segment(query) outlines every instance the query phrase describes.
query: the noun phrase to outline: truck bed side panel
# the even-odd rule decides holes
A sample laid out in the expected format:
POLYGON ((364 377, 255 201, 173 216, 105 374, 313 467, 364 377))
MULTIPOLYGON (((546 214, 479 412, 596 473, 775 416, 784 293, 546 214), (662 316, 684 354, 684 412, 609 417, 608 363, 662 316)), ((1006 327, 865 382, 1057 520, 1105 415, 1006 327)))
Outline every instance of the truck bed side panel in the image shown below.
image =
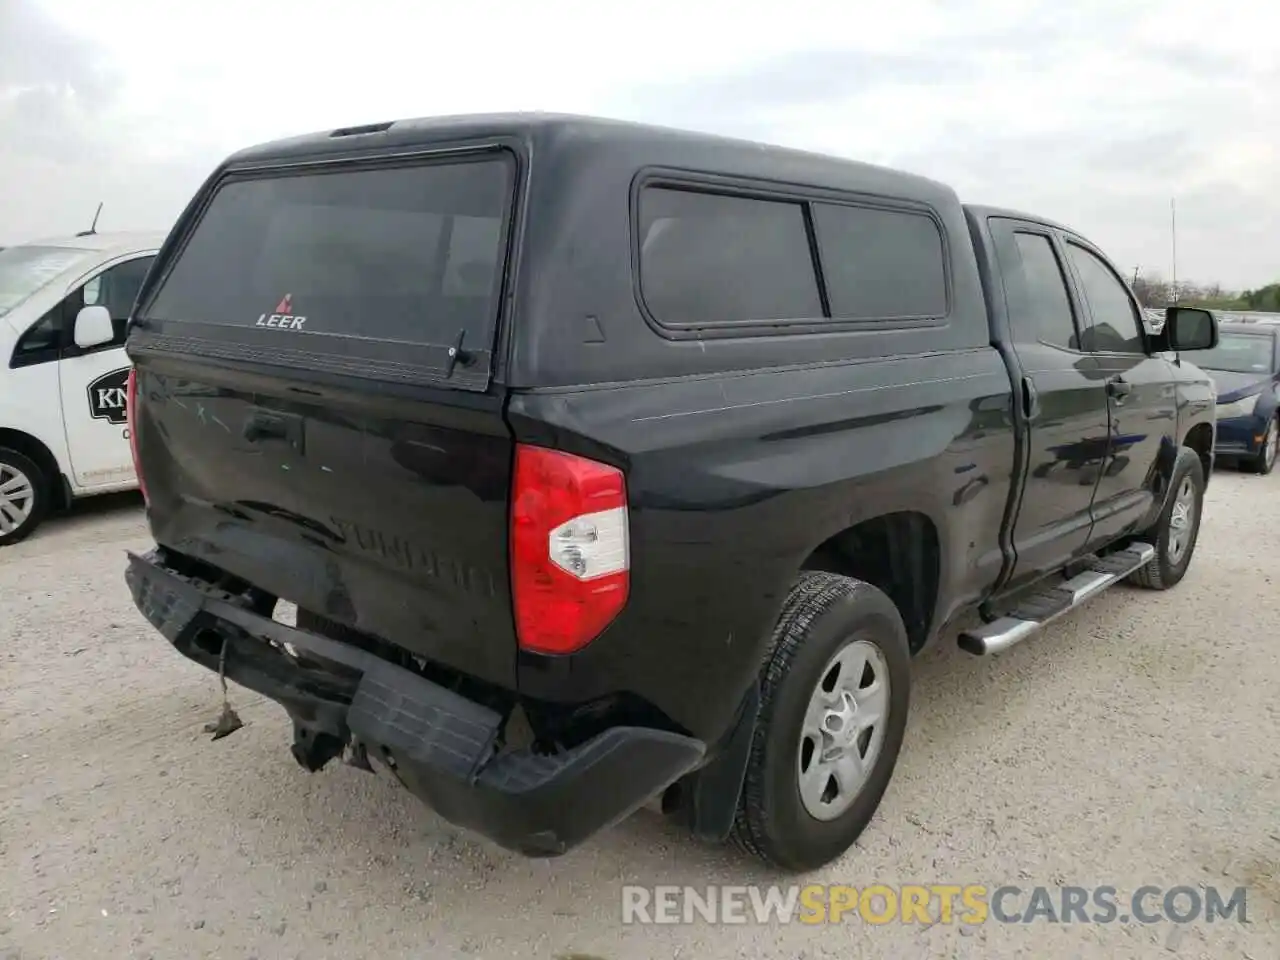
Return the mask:
POLYGON ((706 689, 745 689, 757 672, 774 621, 798 567, 824 540, 864 519, 901 511, 924 513, 938 533, 941 564, 935 627, 981 599, 1004 565, 999 533, 1007 504, 1014 456, 1009 375, 994 348, 759 372, 712 380, 692 378, 598 389, 516 394, 510 401, 510 418, 519 440, 556 439, 569 448, 629 464, 628 481, 632 512, 632 594, 626 609, 606 633, 568 661, 530 660, 520 674, 523 693, 583 700, 603 691, 642 690, 665 698, 656 706, 698 735, 713 735, 729 722, 737 701, 729 697, 706 698, 706 689), (678 650, 678 681, 671 673, 678 650))

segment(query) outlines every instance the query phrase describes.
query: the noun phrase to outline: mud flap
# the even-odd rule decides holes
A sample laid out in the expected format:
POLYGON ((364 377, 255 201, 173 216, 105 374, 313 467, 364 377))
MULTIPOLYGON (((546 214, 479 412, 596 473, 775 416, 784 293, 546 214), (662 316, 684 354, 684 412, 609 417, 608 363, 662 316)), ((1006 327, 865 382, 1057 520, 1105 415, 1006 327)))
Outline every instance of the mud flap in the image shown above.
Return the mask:
POLYGON ((683 787, 684 794, 681 800, 689 828, 695 837, 706 842, 719 843, 727 839, 733 826, 760 708, 759 683, 753 683, 740 708, 738 719, 727 742, 714 760, 689 775, 683 787))

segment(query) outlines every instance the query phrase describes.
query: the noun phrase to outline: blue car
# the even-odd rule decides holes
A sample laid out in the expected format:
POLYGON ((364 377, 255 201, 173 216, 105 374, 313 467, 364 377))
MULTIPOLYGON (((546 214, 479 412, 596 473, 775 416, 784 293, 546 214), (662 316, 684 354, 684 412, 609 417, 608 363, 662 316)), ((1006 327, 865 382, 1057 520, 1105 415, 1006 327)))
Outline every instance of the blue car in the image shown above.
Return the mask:
POLYGON ((1280 443, 1280 412, 1278 408, 1278 386, 1280 382, 1280 319, 1270 322, 1234 322, 1224 317, 1220 324, 1220 343, 1211 350, 1183 352, 1182 356, 1206 371, 1215 382, 1217 393, 1217 420, 1216 455, 1257 473, 1268 474, 1274 468, 1280 443))

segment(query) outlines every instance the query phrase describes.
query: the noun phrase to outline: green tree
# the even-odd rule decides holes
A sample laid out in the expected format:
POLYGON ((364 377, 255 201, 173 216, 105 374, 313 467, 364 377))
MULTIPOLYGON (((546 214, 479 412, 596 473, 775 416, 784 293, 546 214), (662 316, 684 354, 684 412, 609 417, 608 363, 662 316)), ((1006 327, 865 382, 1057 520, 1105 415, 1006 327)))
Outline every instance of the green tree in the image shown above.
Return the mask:
POLYGON ((1280 282, 1276 282, 1255 290, 1243 292, 1239 297, 1245 305, 1245 309, 1253 311, 1272 312, 1280 312, 1280 282))

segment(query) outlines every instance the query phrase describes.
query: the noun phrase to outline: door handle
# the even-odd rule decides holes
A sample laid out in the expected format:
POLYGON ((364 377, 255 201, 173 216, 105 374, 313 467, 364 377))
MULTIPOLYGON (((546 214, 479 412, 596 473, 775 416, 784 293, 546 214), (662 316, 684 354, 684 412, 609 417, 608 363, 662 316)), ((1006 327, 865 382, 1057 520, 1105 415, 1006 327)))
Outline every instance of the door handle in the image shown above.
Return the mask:
POLYGON ((1107 382, 1107 393, 1109 397, 1120 399, 1128 396, 1132 391, 1132 385, 1126 381, 1123 377, 1117 376, 1107 382))
POLYGON ((279 440, 290 444, 300 455, 303 451, 303 428, 302 419, 295 415, 269 413, 259 410, 251 413, 245 420, 242 431, 243 438, 250 443, 256 443, 263 440, 279 440))
POLYGON ((1039 410, 1038 394, 1033 381, 1031 377, 1025 376, 1022 379, 1022 385, 1024 413, 1028 420, 1034 419, 1038 416, 1039 410))
POLYGON ((244 425, 243 434, 245 440, 252 442, 264 439, 288 439, 288 430, 285 422, 277 418, 260 414, 254 414, 249 417, 244 425))

